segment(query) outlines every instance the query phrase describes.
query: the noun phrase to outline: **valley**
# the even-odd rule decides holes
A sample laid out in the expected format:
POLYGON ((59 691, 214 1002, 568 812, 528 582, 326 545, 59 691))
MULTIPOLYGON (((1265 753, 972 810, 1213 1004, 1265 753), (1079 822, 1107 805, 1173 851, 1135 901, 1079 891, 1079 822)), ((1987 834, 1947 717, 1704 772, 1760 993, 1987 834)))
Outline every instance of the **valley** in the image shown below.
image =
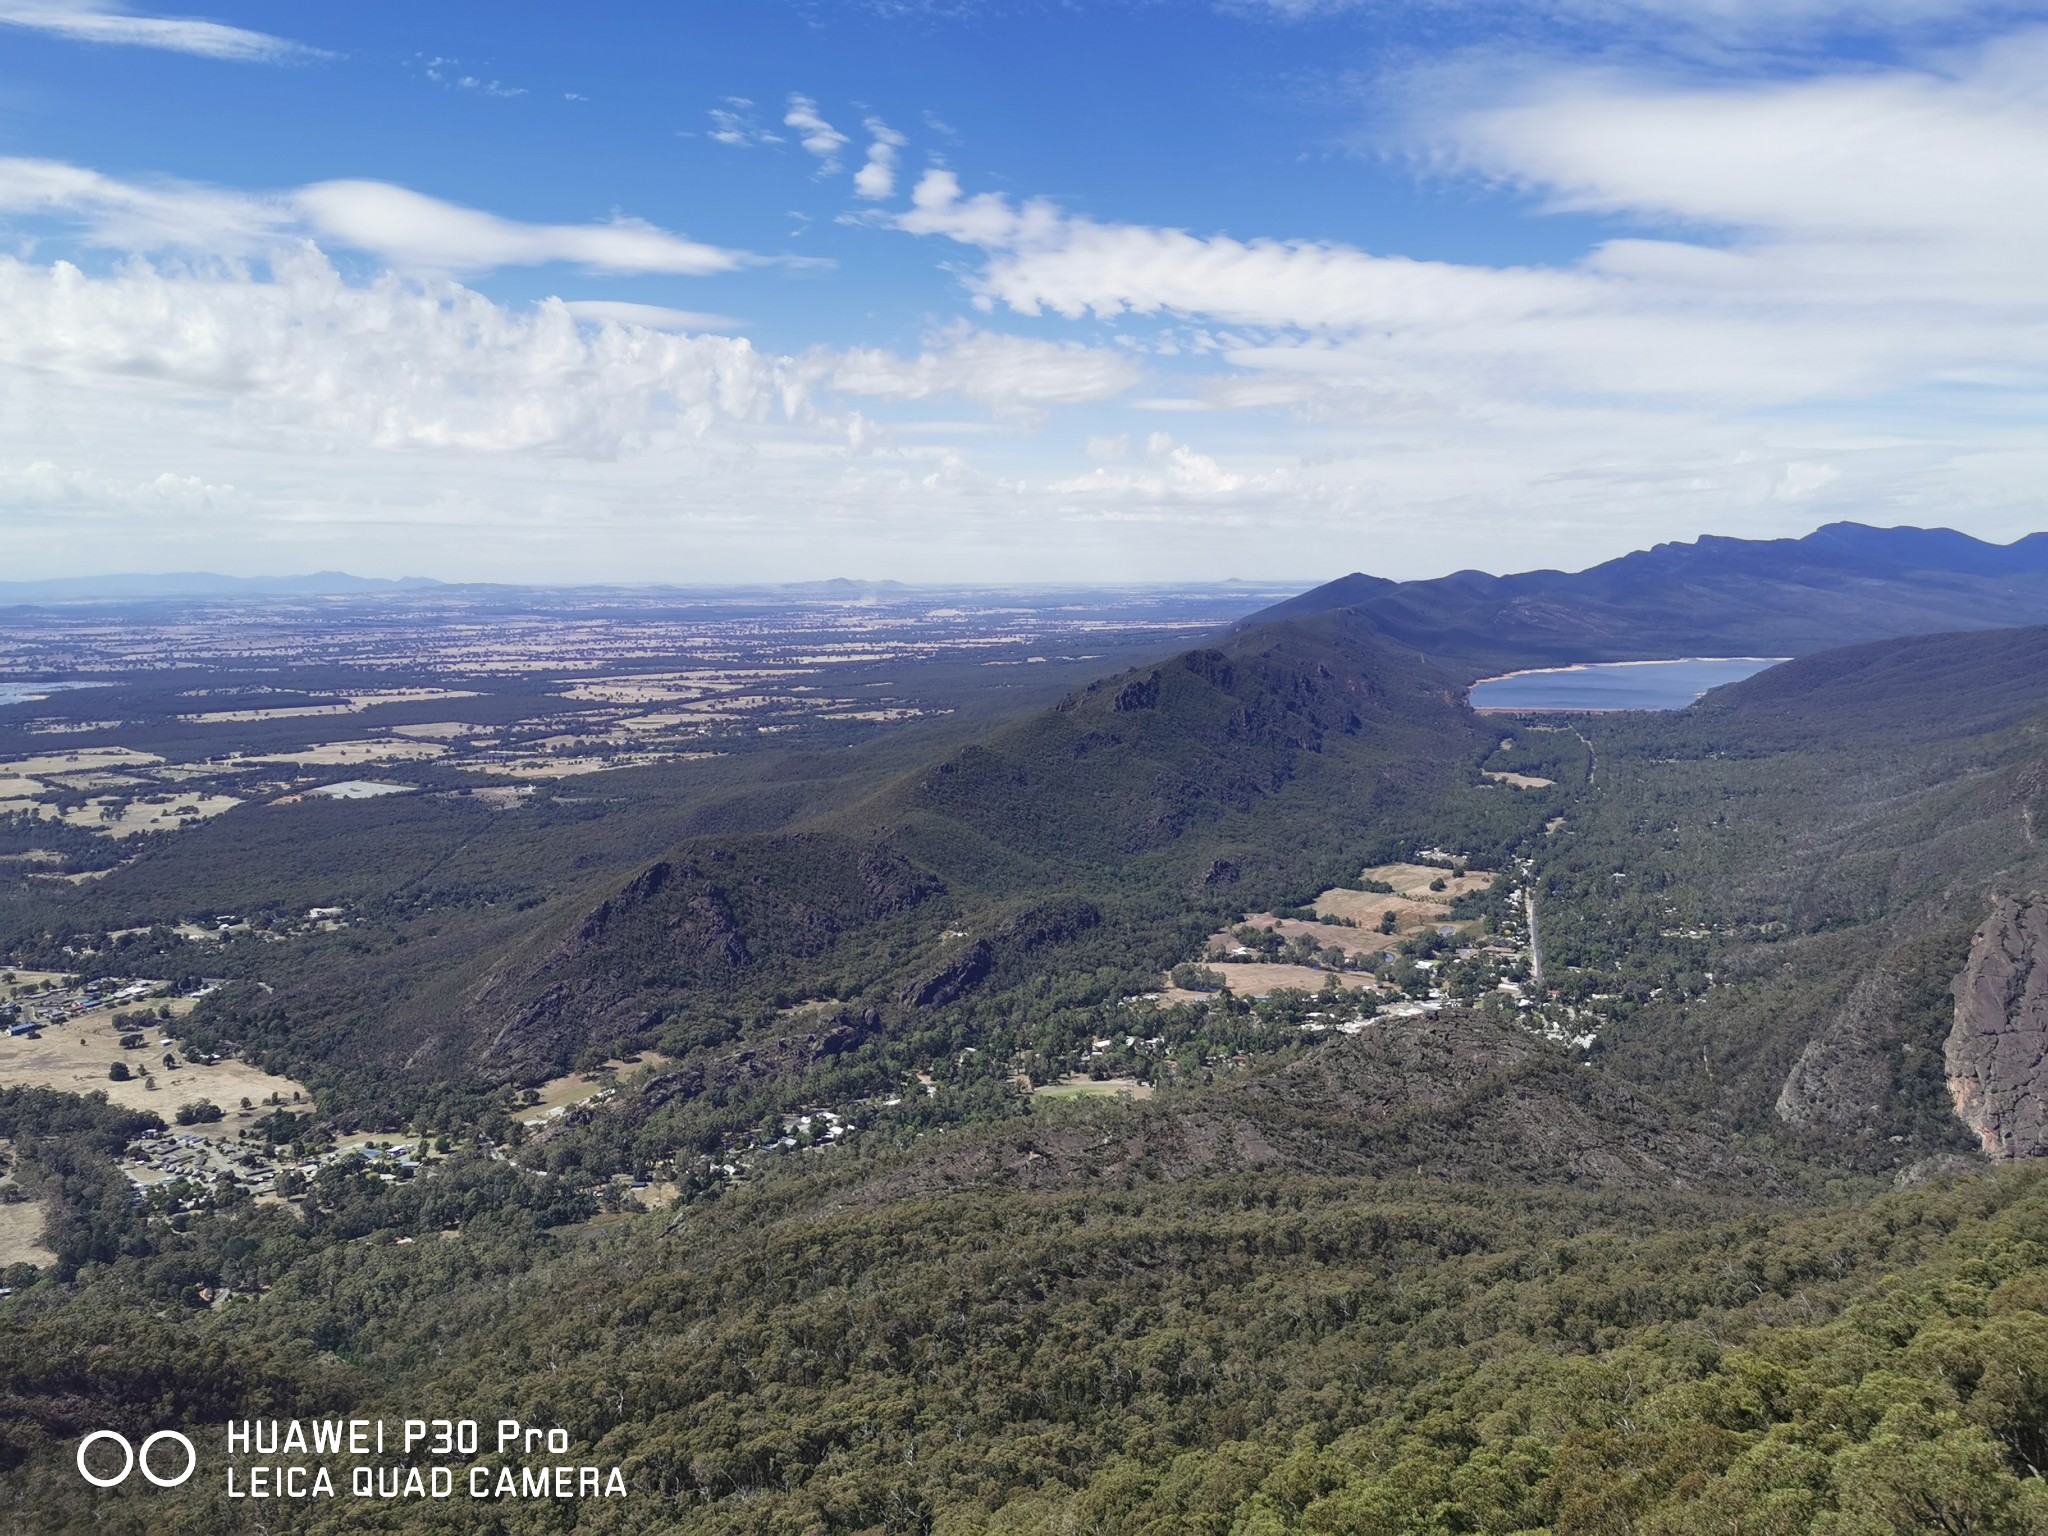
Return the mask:
MULTIPOLYGON (((80 1496, 63 1457, 88 1424, 187 1424, 207 1456, 235 1412, 489 1413, 553 1423, 627 1473, 624 1503, 491 1508, 499 1529, 710 1532, 1439 1531, 1910 1530, 1932 1465, 1965 1530, 2038 1530, 2048 1411, 2031 1374, 2048 1316, 2038 977, 2048 628, 1960 630, 1826 645, 1667 711, 1477 713, 1465 696, 1491 655, 1419 651, 1386 620, 1413 597, 1337 585, 1246 616, 1143 600, 956 620, 957 600, 655 620, 639 609, 493 637, 450 618, 399 668, 403 615, 365 615, 346 639, 259 614, 233 632, 245 655, 165 658, 187 631, 126 621, 88 664, 41 615, 16 627, 100 683, 13 704, 0 925, 11 1035, 0 1039, 0 1528, 200 1533, 252 1528, 197 1488, 151 1501, 80 1496), (236 806, 119 836, 67 813, 171 774, 236 806), (316 762, 330 744, 425 753, 316 762)), ((263 1512, 280 1531, 460 1530, 474 1513, 329 1504, 263 1512)))

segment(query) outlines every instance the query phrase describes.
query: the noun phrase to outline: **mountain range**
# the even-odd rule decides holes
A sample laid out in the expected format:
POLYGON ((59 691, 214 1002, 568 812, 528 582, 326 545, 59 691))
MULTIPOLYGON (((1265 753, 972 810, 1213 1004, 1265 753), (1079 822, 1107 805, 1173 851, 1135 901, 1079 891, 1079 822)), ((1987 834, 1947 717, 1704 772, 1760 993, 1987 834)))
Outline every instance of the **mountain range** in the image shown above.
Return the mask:
POLYGON ((1396 582, 1354 572, 1242 620, 1248 627, 1342 607, 1368 616, 1386 637, 1443 661, 1484 669, 1695 656, 1788 656, 1894 636, 2048 622, 2048 532, 1999 546, 1948 529, 1881 528, 1841 521, 1797 539, 1755 541, 1721 537, 1662 544, 1575 573, 1542 570, 1501 577, 1470 570, 1426 581, 1396 582))

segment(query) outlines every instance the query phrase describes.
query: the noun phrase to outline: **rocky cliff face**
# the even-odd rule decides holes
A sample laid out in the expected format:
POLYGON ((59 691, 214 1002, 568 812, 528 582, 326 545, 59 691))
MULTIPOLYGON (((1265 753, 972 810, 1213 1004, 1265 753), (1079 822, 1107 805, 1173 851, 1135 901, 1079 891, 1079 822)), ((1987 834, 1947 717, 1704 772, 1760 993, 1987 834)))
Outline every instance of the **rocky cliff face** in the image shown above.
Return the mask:
POLYGON ((1905 1009, 1898 978, 1887 968, 1878 967, 1857 986, 1843 1008, 1805 1046, 1784 1083, 1774 1106, 1778 1119, 1801 1130, 1820 1127, 1851 1133, 1868 1128, 1889 1128, 1893 1020, 1905 1009))
POLYGON ((2048 1155, 2048 1023, 2048 899, 2036 896, 2024 900, 2002 899, 1974 937, 1969 961, 1954 983, 1955 1021, 1945 1047, 1947 1080, 1956 1113, 1976 1136, 1988 1157, 2007 1159, 2048 1155))

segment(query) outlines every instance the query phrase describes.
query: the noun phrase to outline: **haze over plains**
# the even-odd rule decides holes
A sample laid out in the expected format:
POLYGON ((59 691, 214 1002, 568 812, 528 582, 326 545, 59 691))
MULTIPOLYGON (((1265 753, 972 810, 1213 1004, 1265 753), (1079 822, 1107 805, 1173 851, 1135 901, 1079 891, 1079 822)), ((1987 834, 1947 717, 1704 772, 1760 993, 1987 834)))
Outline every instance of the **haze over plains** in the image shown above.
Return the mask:
POLYGON ((2043 5, 1630 0, 1368 6, 1344 0, 1236 0, 1215 4, 793 4, 578 14, 452 4, 381 11, 223 3, 177 18, 107 0, 3 0, 0 25, 0 565, 21 579, 123 570, 348 571, 507 581, 789 581, 844 574, 930 581, 1169 580, 1581 566, 1663 538, 1796 534, 1833 519, 1947 525, 2001 541, 2040 526, 2048 288, 2038 260, 2048 142, 2043 5))

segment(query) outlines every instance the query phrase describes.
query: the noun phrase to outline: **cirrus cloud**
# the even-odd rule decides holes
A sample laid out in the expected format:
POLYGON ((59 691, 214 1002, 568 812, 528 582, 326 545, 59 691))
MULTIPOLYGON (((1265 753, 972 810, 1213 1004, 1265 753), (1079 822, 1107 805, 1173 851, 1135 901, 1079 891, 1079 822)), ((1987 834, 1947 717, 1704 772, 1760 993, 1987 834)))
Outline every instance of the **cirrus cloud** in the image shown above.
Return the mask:
POLYGON ((619 216, 603 224, 544 224, 516 221, 387 183, 367 180, 332 180, 281 194, 252 194, 173 181, 134 183, 60 161, 0 157, 0 212, 62 220, 90 244, 125 251, 183 250, 246 258, 306 238, 370 254, 396 266, 450 273, 474 273, 502 267, 570 263, 596 271, 701 276, 734 271, 769 259, 692 240, 637 219, 619 216))
POLYGON ((0 26, 18 27, 88 43, 144 47, 234 62, 279 62, 328 57, 321 50, 256 31, 201 19, 140 15, 109 0, 0 0, 0 26))

